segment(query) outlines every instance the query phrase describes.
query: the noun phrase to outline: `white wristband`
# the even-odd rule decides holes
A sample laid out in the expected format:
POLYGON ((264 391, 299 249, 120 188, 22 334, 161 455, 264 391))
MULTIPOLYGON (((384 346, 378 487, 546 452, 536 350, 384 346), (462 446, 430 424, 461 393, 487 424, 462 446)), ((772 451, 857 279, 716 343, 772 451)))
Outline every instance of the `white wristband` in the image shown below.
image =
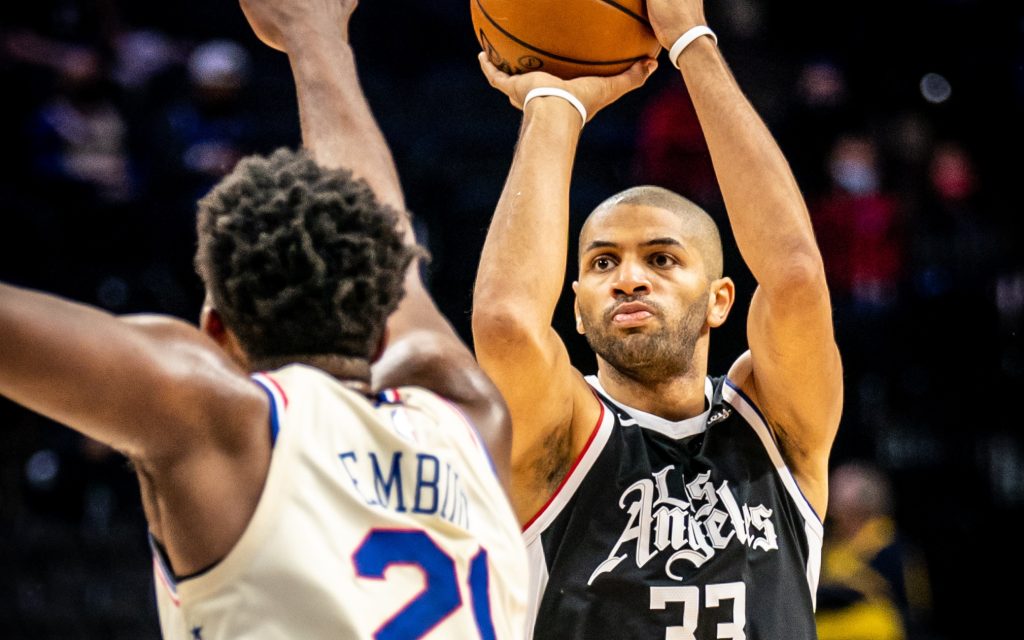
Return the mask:
POLYGON ((583 124, 587 123, 588 115, 586 109, 582 102, 569 92, 560 88, 548 87, 537 87, 528 92, 523 102, 523 110, 525 111, 527 105, 533 98, 549 96, 559 97, 569 102, 579 113, 582 119, 583 124))
POLYGON ((693 42, 700 37, 706 35, 711 37, 713 41, 717 44, 718 40, 716 35, 710 28, 705 25, 700 25, 691 28, 678 38, 669 50, 669 55, 670 61, 677 69, 679 68, 678 59, 685 49, 693 42))

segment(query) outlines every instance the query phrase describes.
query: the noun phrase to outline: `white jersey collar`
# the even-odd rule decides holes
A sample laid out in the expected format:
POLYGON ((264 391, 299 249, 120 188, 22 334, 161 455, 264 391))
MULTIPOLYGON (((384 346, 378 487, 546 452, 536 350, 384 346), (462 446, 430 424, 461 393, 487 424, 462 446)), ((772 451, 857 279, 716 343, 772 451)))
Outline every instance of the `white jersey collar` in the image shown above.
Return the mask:
POLYGON ((680 439, 704 432, 707 428, 707 423, 711 408, 713 391, 712 381, 709 377, 705 378, 705 409, 703 413, 681 421, 671 421, 658 416, 626 405, 614 399, 602 386, 596 375, 589 375, 584 378, 598 392, 630 416, 631 420, 622 420, 622 426, 639 426, 662 434, 674 439, 680 439))

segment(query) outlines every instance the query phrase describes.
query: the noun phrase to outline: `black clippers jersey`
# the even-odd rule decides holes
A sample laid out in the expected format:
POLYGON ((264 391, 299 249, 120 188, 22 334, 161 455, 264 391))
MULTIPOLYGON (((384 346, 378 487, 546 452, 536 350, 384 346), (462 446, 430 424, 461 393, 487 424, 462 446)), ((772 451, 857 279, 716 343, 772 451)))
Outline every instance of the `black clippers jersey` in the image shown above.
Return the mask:
POLYGON ((820 563, 822 526, 785 465, 773 435, 757 408, 724 377, 706 381, 707 410, 700 416, 674 423, 618 404, 608 398, 594 376, 587 378, 602 402, 602 416, 587 445, 552 499, 526 527, 525 536, 531 560, 535 640, 605 639, 684 640, 806 640, 816 638, 813 613, 820 563))

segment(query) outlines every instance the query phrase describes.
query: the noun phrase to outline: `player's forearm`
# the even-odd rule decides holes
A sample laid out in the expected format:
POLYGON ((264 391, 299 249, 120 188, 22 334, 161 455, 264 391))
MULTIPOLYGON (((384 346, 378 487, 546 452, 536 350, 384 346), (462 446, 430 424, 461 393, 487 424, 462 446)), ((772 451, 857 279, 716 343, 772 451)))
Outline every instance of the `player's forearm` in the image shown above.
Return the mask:
MULTIPOLYGON (((297 91, 304 146, 311 151, 318 162, 329 167, 343 167, 367 181, 380 201, 396 209, 401 215, 400 222, 410 243, 415 241, 405 205, 399 179, 390 150, 366 100, 359 82, 353 53, 338 26, 313 32, 299 31, 288 49, 297 91)), ((457 340, 454 332, 433 303, 419 276, 419 261, 415 260, 407 272, 405 299, 388 321, 391 340, 396 340, 408 332, 420 329, 431 329, 448 339, 457 340)), ((393 376, 382 376, 390 380, 393 376)))
POLYGON ((305 30, 288 45, 289 57, 297 90, 303 142, 320 164, 330 167, 344 167, 368 182, 381 201, 404 212, 404 199, 391 153, 361 89, 352 50, 344 38, 340 27, 323 26, 318 29, 305 30))
POLYGON ((760 284, 769 290, 785 287, 794 282, 793 274, 817 270, 820 258, 805 202, 789 166, 772 135, 740 89, 712 40, 703 36, 690 45, 678 60, 707 142, 735 237, 745 261, 760 284))
POLYGON ((510 173, 489 228, 482 254, 474 294, 474 321, 485 312, 514 310, 517 320, 548 327, 563 286, 568 247, 569 189, 573 163, 581 125, 579 114, 569 103, 557 98, 546 98, 532 101, 527 109, 510 173))

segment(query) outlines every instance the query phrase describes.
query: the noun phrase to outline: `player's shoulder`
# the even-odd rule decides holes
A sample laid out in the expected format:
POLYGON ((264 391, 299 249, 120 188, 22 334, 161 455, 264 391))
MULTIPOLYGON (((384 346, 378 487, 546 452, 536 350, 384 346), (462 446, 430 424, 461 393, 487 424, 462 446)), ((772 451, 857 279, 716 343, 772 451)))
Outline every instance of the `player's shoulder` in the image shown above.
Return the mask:
POLYGON ((130 314, 118 316, 118 320, 124 324, 136 330, 156 338, 169 339, 201 339, 210 340, 194 325, 176 317, 160 314, 130 314))
POLYGON ((736 359, 730 367, 725 378, 731 386, 742 391, 750 398, 756 398, 756 385, 755 381, 752 354, 750 350, 747 350, 736 359))

